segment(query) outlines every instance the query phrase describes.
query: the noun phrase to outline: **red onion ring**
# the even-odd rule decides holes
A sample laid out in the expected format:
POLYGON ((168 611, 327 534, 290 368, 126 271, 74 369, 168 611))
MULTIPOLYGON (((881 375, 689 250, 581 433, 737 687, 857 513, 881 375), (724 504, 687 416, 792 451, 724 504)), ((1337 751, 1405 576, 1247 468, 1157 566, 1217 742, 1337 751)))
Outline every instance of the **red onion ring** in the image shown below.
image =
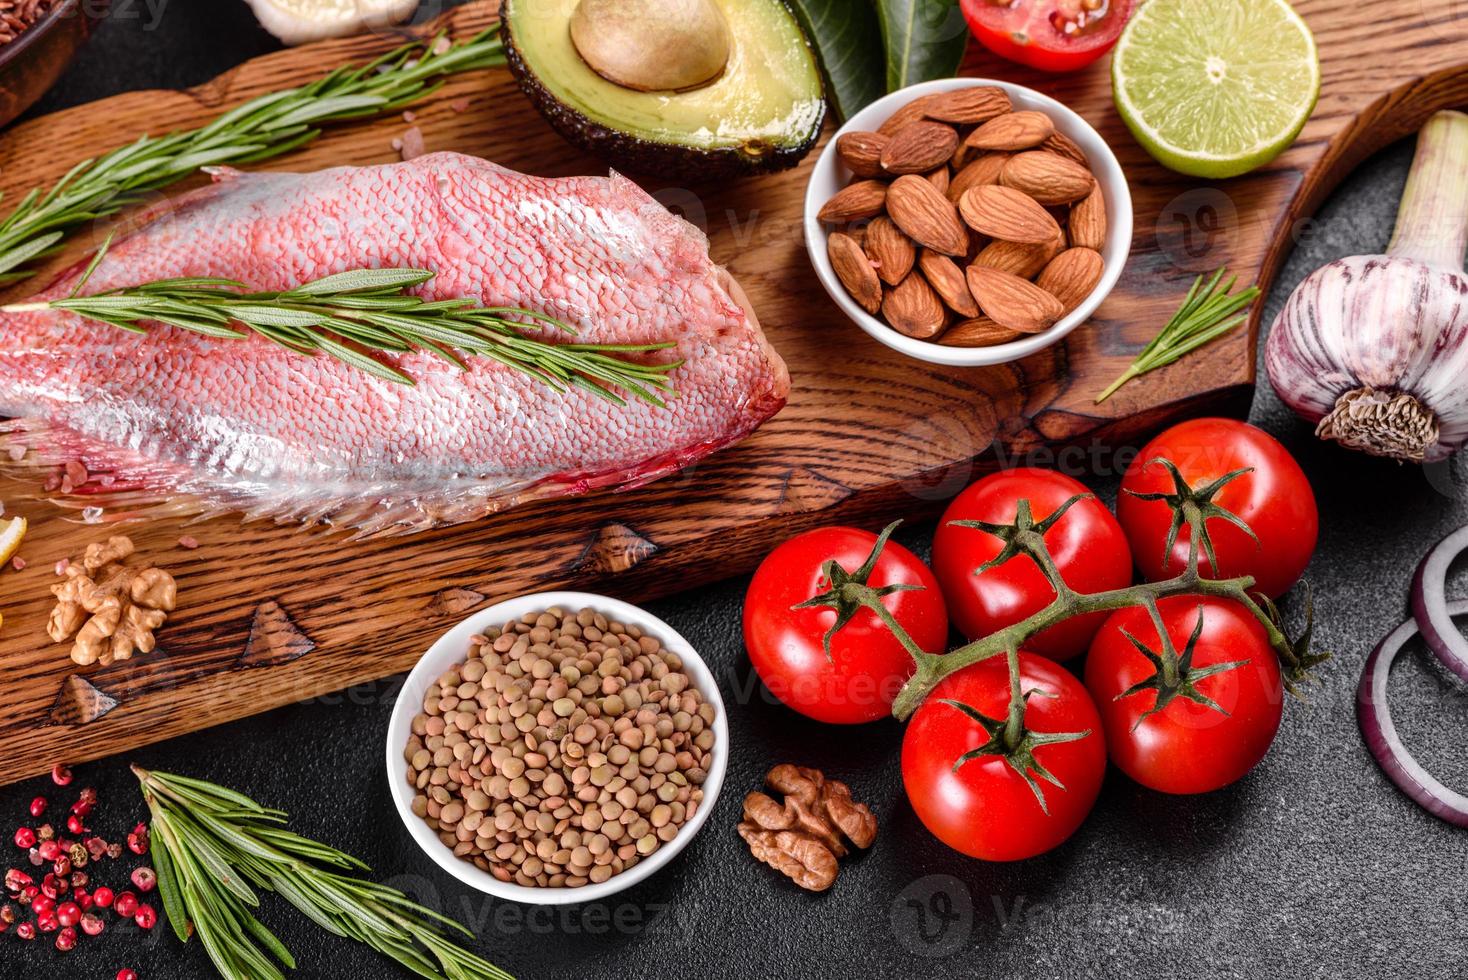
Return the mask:
MULTIPOLYGON (((1368 749, 1391 781, 1413 800, 1433 815, 1451 824, 1468 828, 1468 798, 1441 784, 1415 760, 1400 740, 1390 715, 1387 698, 1387 686, 1391 667, 1404 645, 1420 631, 1418 619, 1409 619, 1380 642, 1367 659, 1357 693, 1358 720, 1368 749)), ((1453 617, 1468 615, 1468 599, 1443 603, 1439 610, 1460 644, 1463 639, 1451 622, 1453 617)), ((1461 531, 1445 540, 1444 544, 1461 535, 1461 531)), ((1414 586, 1414 608, 1418 592, 1414 586)))
POLYGON ((1411 609, 1426 643, 1442 664, 1468 683, 1468 642, 1453 624, 1446 596, 1446 580, 1450 565, 1463 551, 1468 550, 1468 525, 1450 534, 1427 553, 1415 572, 1411 592, 1411 609))

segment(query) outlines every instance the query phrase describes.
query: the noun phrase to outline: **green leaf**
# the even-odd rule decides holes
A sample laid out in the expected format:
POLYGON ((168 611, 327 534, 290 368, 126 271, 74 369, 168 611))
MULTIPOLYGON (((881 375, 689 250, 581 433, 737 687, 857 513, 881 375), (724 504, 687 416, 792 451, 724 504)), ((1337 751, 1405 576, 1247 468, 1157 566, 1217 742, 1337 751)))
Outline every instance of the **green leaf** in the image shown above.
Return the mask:
POLYGON ((798 18, 818 55, 824 77, 827 99, 839 122, 843 122, 884 94, 881 31, 871 0, 791 0, 798 18))
POLYGON ((387 289, 394 290, 408 289, 432 280, 435 274, 427 270, 385 268, 353 270, 329 276, 301 285, 290 291, 290 295, 314 296, 319 297, 339 293, 348 293, 387 289))
POLYGON ((876 0, 886 54, 886 75, 888 91, 894 91, 922 81, 955 76, 962 61, 970 35, 957 0, 876 0))

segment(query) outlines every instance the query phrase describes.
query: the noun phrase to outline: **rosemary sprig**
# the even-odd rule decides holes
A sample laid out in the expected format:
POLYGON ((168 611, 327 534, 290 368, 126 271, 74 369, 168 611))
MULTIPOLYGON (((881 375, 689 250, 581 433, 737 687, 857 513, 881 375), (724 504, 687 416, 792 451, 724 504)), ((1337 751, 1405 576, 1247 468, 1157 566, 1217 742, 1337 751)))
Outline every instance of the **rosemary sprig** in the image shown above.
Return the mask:
MULTIPOLYGON (((623 356, 667 349, 675 344, 590 344, 553 342, 536 335, 552 330, 574 336, 575 328, 549 315, 510 307, 479 307, 470 299, 429 301, 405 291, 434 279, 434 272, 409 269, 366 269, 332 275, 283 292, 247 292, 239 282, 215 278, 174 278, 83 296, 0 306, 0 313, 23 313, 48 309, 63 310, 138 333, 147 333, 146 323, 161 323, 215 338, 241 339, 244 327, 294 353, 310 356, 321 352, 385 380, 412 385, 411 377, 368 352, 399 353, 422 349, 463 368, 462 353, 489 357, 560 390, 574 385, 623 406, 618 389, 654 405, 664 405, 657 392, 670 392, 669 373, 683 362, 645 364, 623 356)), ((95 259, 76 287, 83 285, 99 260, 95 259)))
POLYGON ((202 128, 155 137, 147 135, 104 156, 79 163, 48 190, 34 188, 0 224, 0 288, 33 275, 26 266, 57 251, 65 236, 76 227, 115 213, 146 195, 183 179, 205 166, 250 164, 286 153, 314 140, 324 124, 391 113, 434 93, 448 75, 505 64, 503 46, 494 27, 465 42, 447 47, 439 37, 430 42, 408 44, 364 65, 343 67, 304 87, 267 94, 232 109, 202 128))
POLYGON ((1151 341, 1125 372, 1095 398, 1095 403, 1100 404, 1127 382, 1145 373, 1174 362, 1183 356, 1232 330, 1247 320, 1247 315, 1235 315, 1261 294, 1257 286, 1251 286, 1236 294, 1229 295, 1237 280, 1235 276, 1219 291, 1219 284, 1227 270, 1220 267, 1205 286, 1201 274, 1194 282, 1181 306, 1158 335, 1151 341))
POLYGON ((185 943, 196 934, 224 980, 285 980, 280 967, 295 968, 291 952, 254 916, 259 891, 275 891, 324 930, 366 944, 419 976, 444 980, 511 980, 507 973, 455 944, 448 936, 456 932, 473 940, 474 936, 455 921, 413 902, 400 891, 327 869, 367 870, 362 862, 338 850, 282 829, 287 814, 263 807, 245 795, 205 781, 132 767, 151 812, 152 853, 165 912, 176 935, 185 943))

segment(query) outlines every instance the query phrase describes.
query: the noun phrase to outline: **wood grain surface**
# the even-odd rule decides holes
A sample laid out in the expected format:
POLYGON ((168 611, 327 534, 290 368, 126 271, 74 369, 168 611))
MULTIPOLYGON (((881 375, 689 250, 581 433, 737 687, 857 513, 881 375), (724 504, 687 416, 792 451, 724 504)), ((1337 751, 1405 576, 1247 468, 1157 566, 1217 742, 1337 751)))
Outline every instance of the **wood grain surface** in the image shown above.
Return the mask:
MULTIPOLYGON (((1295 236, 1312 233, 1306 217, 1347 170, 1374 149, 1414 131, 1433 110, 1468 103, 1468 4, 1460 0, 1298 0, 1322 50, 1324 84, 1319 106, 1296 145, 1272 165, 1246 177, 1215 183, 1192 182, 1159 167, 1134 143, 1113 109, 1106 63, 1070 77, 1041 76, 972 49, 963 73, 1028 83, 1077 109, 1110 141, 1130 178, 1136 212, 1132 257, 1118 287, 1092 320, 1060 345, 1012 366, 950 370, 899 358, 843 320, 810 271, 801 236, 801 204, 807 168, 746 181, 679 187, 643 178, 650 192, 709 231, 713 255, 744 284, 773 342, 789 363, 795 387, 788 407, 746 443, 638 491, 539 503, 474 523, 398 540, 352 543, 344 533, 215 520, 192 527, 161 521, 128 529, 145 557, 177 575, 181 599, 155 653, 102 668, 77 668, 44 633, 56 560, 75 555, 103 532, 68 520, 31 485, 0 485, 7 511, 31 518, 24 569, 0 571, 0 783, 37 773, 62 756, 80 762, 404 670, 454 621, 485 603, 528 591, 575 586, 639 600, 749 570, 781 536, 834 520, 868 523, 931 512, 985 467, 1028 461, 1084 471, 1125 465, 1126 448, 1170 419, 1207 412, 1244 413, 1252 392, 1257 324, 1126 387, 1099 409, 1091 402, 1171 314, 1194 275, 1224 264, 1265 287, 1295 236), (197 551, 177 546, 183 533, 199 540, 197 551)), ((133 92, 29 122, 0 136, 0 185, 6 200, 144 132, 196 126, 248 97, 311 80, 332 66, 376 54, 402 40, 386 33, 270 54, 189 92, 133 92)), ((602 172, 606 166, 561 142, 500 69, 457 78, 414 112, 428 148, 472 152, 518 170, 550 176, 602 172)), ((409 125, 395 117, 332 129, 313 146, 266 165, 295 170, 393 161, 391 141, 409 125)), ((442 22, 459 38, 492 22, 492 2, 454 9, 442 22)), ((80 234, 56 267, 101 242, 105 227, 80 234)))

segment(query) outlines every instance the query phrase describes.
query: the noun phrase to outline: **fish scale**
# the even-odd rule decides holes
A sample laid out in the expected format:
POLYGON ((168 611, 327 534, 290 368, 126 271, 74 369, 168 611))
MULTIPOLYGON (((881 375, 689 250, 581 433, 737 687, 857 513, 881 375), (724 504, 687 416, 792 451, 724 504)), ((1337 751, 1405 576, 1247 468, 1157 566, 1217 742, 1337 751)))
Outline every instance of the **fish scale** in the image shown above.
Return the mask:
MULTIPOLYGON (((467 372, 417 351, 385 358, 418 382, 412 388, 380 379, 330 358, 295 356, 260 338, 223 341, 160 325, 139 336, 56 311, 0 317, 0 412, 13 418, 11 438, 33 448, 28 464, 79 457, 91 471, 115 474, 128 494, 91 500, 116 516, 144 504, 183 512, 241 510, 253 517, 338 523, 369 533, 415 530, 473 518, 525 499, 647 482, 741 439, 784 406, 789 377, 730 276, 710 260, 703 234, 621 176, 545 179, 519 174, 467 155, 438 152, 399 164, 295 174, 215 172, 215 184, 152 208, 134 231, 117 239, 86 285, 87 294, 175 276, 223 276, 258 291, 283 291, 310 280, 360 267, 408 267, 435 270, 437 277, 415 291, 429 299, 466 297, 488 306, 522 307, 551 314, 576 327, 583 343, 645 344, 674 340, 676 348, 650 355, 684 362, 669 375, 675 393, 662 408, 633 399, 621 407, 584 390, 559 391, 485 357, 467 357, 467 372)), ((65 273, 40 298, 66 296, 82 270, 65 273)))

